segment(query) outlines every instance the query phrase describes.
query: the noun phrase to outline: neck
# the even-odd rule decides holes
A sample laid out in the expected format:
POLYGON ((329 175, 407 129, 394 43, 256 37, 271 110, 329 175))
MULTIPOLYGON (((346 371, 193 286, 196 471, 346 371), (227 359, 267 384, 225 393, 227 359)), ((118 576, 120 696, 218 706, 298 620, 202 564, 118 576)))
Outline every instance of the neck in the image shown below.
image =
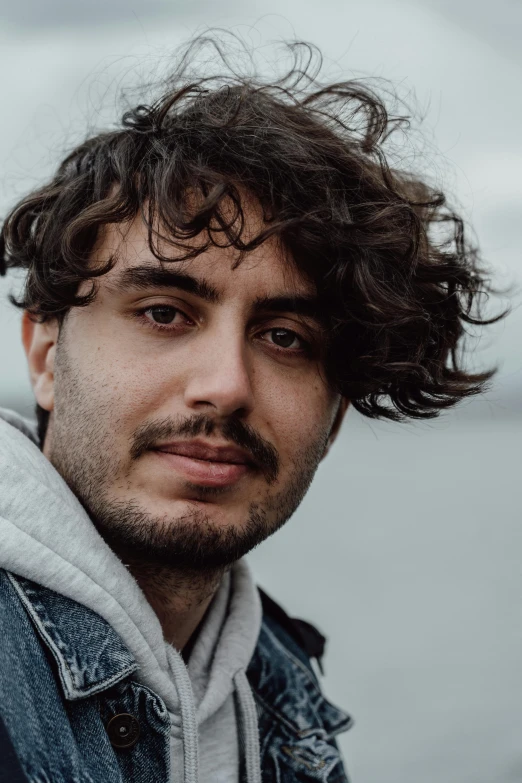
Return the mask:
POLYGON ((140 586, 161 624, 165 640, 180 651, 186 646, 201 622, 220 584, 224 571, 220 569, 207 572, 179 570, 126 557, 123 561, 140 586))

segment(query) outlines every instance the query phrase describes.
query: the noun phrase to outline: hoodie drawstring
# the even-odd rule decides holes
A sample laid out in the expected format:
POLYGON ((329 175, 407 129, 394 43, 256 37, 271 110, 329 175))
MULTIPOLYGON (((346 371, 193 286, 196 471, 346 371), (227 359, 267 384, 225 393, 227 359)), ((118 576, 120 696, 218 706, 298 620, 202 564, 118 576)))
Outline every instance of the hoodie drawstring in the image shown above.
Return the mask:
POLYGON ((170 666, 172 671, 180 702, 184 764, 184 783, 198 783, 199 754, 198 739, 198 731, 192 687, 187 669, 182 657, 176 649, 168 644, 167 651, 170 666))
MULTIPOLYGON (((192 687, 187 668, 182 657, 176 649, 169 645, 167 651, 170 666, 180 700, 181 724, 181 733, 183 745, 184 767, 184 783, 198 783, 199 754, 198 739, 198 729, 192 687)), ((234 677, 234 683, 239 709, 238 721, 243 745, 246 777, 246 783, 261 783, 259 734, 256 707, 254 699, 245 671, 241 669, 234 677)))
POLYGON ((256 705, 245 671, 241 670, 233 677, 240 709, 239 721, 241 733, 244 742, 246 783, 261 783, 259 734, 256 705))

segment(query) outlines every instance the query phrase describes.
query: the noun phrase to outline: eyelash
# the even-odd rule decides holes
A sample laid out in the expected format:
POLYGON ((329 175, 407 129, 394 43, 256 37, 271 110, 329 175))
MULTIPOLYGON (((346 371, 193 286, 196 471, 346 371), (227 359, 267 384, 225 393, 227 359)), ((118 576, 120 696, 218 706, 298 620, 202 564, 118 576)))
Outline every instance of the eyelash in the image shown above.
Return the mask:
MULTIPOLYGON (((175 313, 179 313, 185 319, 193 324, 193 321, 180 309, 170 305, 153 305, 136 311, 135 316, 141 323, 145 323, 146 326, 160 332, 171 332, 180 327, 159 324, 146 317, 146 314, 154 310, 169 310, 175 313)), ((261 334, 266 334, 278 329, 283 330, 292 334, 300 341, 301 345, 300 349, 283 348, 271 342, 271 346, 278 352, 288 355, 292 354, 297 355, 307 355, 311 353, 312 347, 303 337, 293 330, 285 327, 273 327, 260 333, 261 334)), ((186 324, 179 324, 182 327, 186 324)))
POLYGON ((170 324, 159 324, 148 318, 146 318, 146 314, 154 310, 169 310, 175 313, 179 313, 185 319, 193 324, 193 320, 191 319, 180 309, 171 305, 152 305, 137 311, 135 315, 142 323, 145 322, 146 326, 152 327, 154 329, 161 332, 166 332, 175 330, 177 327, 170 324))

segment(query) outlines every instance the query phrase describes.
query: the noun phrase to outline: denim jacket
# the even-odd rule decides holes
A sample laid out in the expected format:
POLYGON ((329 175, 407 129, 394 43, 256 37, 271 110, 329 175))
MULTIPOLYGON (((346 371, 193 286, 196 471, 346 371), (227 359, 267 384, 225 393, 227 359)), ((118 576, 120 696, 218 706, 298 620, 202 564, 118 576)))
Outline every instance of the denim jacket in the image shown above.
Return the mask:
MULTIPOLYGON (((136 679, 137 663, 118 635, 103 618, 80 604, 35 583, 0 570, 0 716, 27 779, 31 783, 169 783, 169 752, 170 719, 162 699, 136 679)), ((265 601, 260 636, 247 672, 257 706, 263 783, 348 783, 334 736, 350 728, 351 718, 324 698, 307 654, 278 616, 270 611, 265 601)))

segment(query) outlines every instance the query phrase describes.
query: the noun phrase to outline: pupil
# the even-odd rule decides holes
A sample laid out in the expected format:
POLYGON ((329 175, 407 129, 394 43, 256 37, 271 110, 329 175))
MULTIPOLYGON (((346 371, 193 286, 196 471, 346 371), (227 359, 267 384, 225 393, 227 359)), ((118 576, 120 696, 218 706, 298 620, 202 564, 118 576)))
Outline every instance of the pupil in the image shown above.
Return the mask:
POLYGON ((283 329, 278 329, 273 331, 273 339, 275 343, 282 347, 290 347, 294 341, 295 335, 291 332, 287 330, 283 329))
POLYGON ((154 321, 158 323, 165 324, 171 323, 173 320, 175 315, 175 311, 171 309, 167 308, 154 308, 151 312, 153 316, 154 321))

